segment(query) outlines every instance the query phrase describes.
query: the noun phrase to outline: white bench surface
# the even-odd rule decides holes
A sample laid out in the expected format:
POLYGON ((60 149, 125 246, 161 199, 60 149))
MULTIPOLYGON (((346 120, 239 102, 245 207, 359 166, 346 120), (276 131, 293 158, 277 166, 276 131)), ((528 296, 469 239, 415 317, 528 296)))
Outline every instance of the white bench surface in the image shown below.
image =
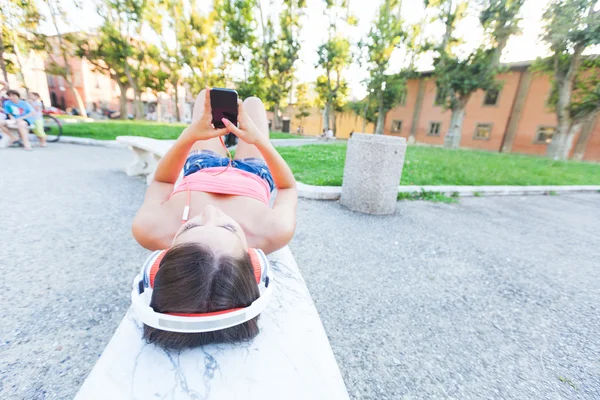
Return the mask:
POLYGON ((110 342, 77 394, 76 400, 105 399, 200 399, 215 400, 324 399, 333 400, 349 398, 343 381, 323 327, 305 283, 289 248, 285 248, 269 256, 273 266, 273 277, 276 284, 274 295, 269 305, 259 318, 260 333, 252 342, 229 345, 212 345, 180 352, 168 352, 152 344, 148 344, 141 339, 142 326, 130 308, 110 342))
POLYGON ((120 136, 116 137, 116 142, 144 150, 157 155, 163 157, 172 145, 174 141, 168 140, 161 140, 150 138, 134 136, 120 136))

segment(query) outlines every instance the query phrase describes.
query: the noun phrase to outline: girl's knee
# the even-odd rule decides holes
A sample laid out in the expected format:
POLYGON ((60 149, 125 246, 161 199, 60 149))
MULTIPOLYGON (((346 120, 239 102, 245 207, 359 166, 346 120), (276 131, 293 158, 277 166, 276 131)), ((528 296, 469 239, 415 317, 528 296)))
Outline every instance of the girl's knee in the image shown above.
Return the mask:
POLYGON ((261 99, 255 96, 250 96, 252 97, 249 97, 244 100, 244 106, 259 106, 264 108, 264 105, 261 99))

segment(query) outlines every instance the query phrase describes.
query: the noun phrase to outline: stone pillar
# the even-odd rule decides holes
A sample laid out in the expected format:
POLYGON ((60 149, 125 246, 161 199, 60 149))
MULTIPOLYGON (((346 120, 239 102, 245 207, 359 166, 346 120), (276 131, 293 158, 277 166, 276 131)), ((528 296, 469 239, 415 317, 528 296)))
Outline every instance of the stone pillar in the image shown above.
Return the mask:
POLYGON ((395 212, 398 191, 406 149, 406 139, 401 137, 355 133, 348 142, 341 197, 340 201, 342 205, 354 211, 371 214, 391 214, 395 212))

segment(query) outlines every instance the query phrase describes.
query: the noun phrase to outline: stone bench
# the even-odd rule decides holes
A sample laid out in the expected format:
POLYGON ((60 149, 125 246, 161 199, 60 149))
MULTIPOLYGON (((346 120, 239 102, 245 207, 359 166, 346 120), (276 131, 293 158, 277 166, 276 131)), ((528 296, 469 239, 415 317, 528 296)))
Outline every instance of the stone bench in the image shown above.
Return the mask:
POLYGON ((146 175, 147 184, 151 182, 153 178, 155 170, 160 160, 166 153, 172 145, 173 141, 161 140, 143 137, 131 136, 119 136, 115 139, 119 143, 128 146, 130 150, 134 153, 134 160, 125 170, 129 176, 146 175))
POLYGON ((142 326, 130 308, 108 345, 76 396, 76 400, 111 399, 187 399, 228 400, 232 399, 257 400, 283 399, 290 400, 328 399, 333 400, 349 398, 325 332, 307 288, 289 248, 285 248, 269 255, 273 268, 273 278, 276 284, 273 298, 259 319, 260 334, 251 342, 232 345, 212 345, 176 353, 167 351, 141 340, 142 326))

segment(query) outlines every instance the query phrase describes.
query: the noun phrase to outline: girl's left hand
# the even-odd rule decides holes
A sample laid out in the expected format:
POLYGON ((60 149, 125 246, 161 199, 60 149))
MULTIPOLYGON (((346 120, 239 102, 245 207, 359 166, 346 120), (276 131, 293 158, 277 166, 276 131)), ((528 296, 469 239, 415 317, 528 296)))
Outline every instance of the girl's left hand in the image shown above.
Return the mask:
POLYGON ((210 88, 206 87, 205 92, 204 109, 201 118, 194 121, 185 129, 183 133, 197 141, 198 140, 206 140, 218 137, 223 136, 229 132, 228 128, 215 129, 212 124, 212 111, 210 99, 210 88))

